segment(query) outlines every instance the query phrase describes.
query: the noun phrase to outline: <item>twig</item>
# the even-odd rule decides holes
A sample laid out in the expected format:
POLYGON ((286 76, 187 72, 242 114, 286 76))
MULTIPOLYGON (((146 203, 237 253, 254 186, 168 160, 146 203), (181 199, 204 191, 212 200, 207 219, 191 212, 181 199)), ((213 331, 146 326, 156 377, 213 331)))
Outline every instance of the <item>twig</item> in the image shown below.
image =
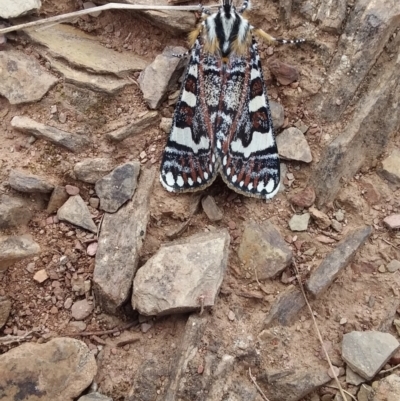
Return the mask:
POLYGON ((400 364, 397 365, 391 368, 378 372, 378 374, 382 374, 387 373, 394 370, 398 368, 400 368, 400 364))
POLYGON ((381 239, 381 240, 395 248, 395 249, 400 250, 400 248, 388 241, 382 238, 381 239))
POLYGON ((256 382, 255 378, 254 378, 251 373, 251 369, 249 366, 249 374, 250 378, 257 389, 265 401, 269 401, 269 400, 265 395, 261 389, 256 382))
POLYGON ((133 321, 135 322, 131 322, 124 326, 115 328, 114 329, 98 331, 88 332, 68 333, 62 335, 64 336, 72 336, 98 336, 103 335, 116 333, 117 332, 126 330, 138 324, 138 321, 133 321))
POLYGON ((313 311, 306 295, 301 279, 300 273, 297 266, 296 262, 293 258, 292 262, 295 269, 296 274, 299 285, 302 293, 311 315, 317 334, 318 338, 320 342, 331 371, 334 377, 334 379, 338 387, 340 393, 344 401, 346 401, 346 397, 343 389, 334 370, 332 363, 324 344, 318 325, 314 316, 313 311))
POLYGON ((198 11, 199 7, 194 5, 188 6, 166 6, 158 5, 160 6, 152 5, 133 5, 114 3, 110 3, 104 5, 60 15, 26 23, 0 29, 0 35, 28 28, 55 23, 61 23, 73 18, 101 11, 112 10, 162 10, 185 11, 198 11))
MULTIPOLYGON (((354 400, 357 401, 357 400, 352 394, 345 390, 342 391, 349 396, 354 400)), ((334 386, 326 385, 322 387, 326 387, 334 389, 339 390, 339 388, 334 386)), ((345 401, 346 401, 346 399, 342 400, 345 401)))
POLYGON ((32 337, 31 338, 32 331, 30 331, 21 336, 15 336, 9 335, 2 337, 0 337, 0 345, 9 345, 17 342, 18 343, 26 340, 30 340, 32 337))

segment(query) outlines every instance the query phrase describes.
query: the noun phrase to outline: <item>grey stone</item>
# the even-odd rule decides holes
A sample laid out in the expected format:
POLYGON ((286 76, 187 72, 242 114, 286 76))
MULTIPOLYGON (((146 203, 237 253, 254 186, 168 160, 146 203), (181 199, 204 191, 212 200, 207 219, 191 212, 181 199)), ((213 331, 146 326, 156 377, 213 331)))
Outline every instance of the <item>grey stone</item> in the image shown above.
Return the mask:
POLYGON ((140 171, 140 162, 137 161, 133 162, 129 162, 117 167, 110 173, 96 182, 95 189, 97 195, 100 199, 100 208, 105 211, 111 213, 115 212, 127 201, 132 198, 137 185, 137 181, 140 171))
POLYGON ((374 331, 370 331, 360 332, 354 331, 343 336, 342 349, 342 357, 351 369, 367 380, 371 380, 379 371, 396 351, 400 348, 400 344, 391 334, 374 331))
POLYGON ((18 170, 12 169, 9 176, 9 183, 12 188, 16 190, 21 192, 32 193, 49 193, 53 191, 54 185, 47 182, 44 178, 34 175, 23 172, 18 170))
MULTIPOLYGON (((246 223, 241 242, 238 251, 238 255, 241 262, 249 272, 253 275, 256 268, 258 280, 262 280, 272 278, 281 273, 287 267, 291 264, 292 256, 292 251, 286 244, 280 233, 272 223, 267 220, 260 225, 250 221, 246 223)), ((252 279, 257 279, 254 275, 252 279)))
POLYGON ((396 401, 400 399, 400 377, 396 374, 392 374, 372 384, 372 387, 374 391, 373 401, 396 401))
POLYGON ((162 131, 168 134, 170 133, 172 126, 172 118, 168 118, 162 117, 161 119, 160 128, 162 131))
POLYGON ((223 216, 223 212, 222 211, 217 205, 214 198, 211 196, 207 196, 204 198, 202 198, 202 206, 204 211, 208 218, 211 222, 214 222, 222 220, 223 216))
POLYGON ((102 225, 95 262, 95 267, 93 275, 93 287, 97 301, 101 306, 103 310, 113 314, 123 305, 130 295, 133 278, 137 269, 142 245, 145 238, 149 216, 149 205, 152 188, 156 173, 154 169, 149 170, 145 169, 141 172, 138 187, 132 199, 117 212, 113 214, 106 213, 102 225))
POLYGON ((132 72, 142 70, 147 65, 146 61, 137 55, 130 52, 118 52, 101 45, 98 39, 94 36, 86 33, 72 26, 63 24, 58 24, 46 28, 45 30, 27 30, 26 33, 32 40, 45 47, 52 57, 67 60, 69 64, 99 74, 111 74, 120 75, 124 73, 132 72))
POLYGON ((94 306, 92 303, 90 303, 85 299, 77 301, 72 305, 71 310, 71 315, 75 320, 80 321, 85 319, 90 316, 91 313, 93 312, 94 306))
MULTIPOLYGON (((372 387, 368 385, 364 384, 362 385, 361 385, 360 389, 357 395, 357 400, 360 401, 368 401, 370 400, 370 396, 373 391, 372 387)), ((395 401, 394 399, 393 401, 395 401)))
POLYGON ((393 273, 400 269, 400 261, 396 260, 392 260, 391 263, 390 261, 386 267, 389 272, 393 273))
POLYGON ((87 183, 94 184, 100 179, 109 173, 113 168, 113 160, 108 158, 90 158, 82 160, 74 165, 74 173, 77 179, 87 183))
POLYGON ((331 224, 331 221, 329 217, 324 213, 314 207, 310 207, 309 210, 310 214, 315 222, 319 228, 323 229, 327 229, 331 224))
POLYGON ((85 322, 79 321, 70 321, 67 326, 69 331, 73 333, 78 333, 86 330, 87 326, 85 322))
POLYGON ((310 215, 309 213, 305 213, 301 215, 293 215, 289 222, 289 226, 292 232, 293 231, 306 231, 308 227, 308 224, 310 219, 310 215))
POLYGON ((5 1, 0 3, 0 18, 7 19, 16 18, 36 10, 40 9, 41 5, 41 0, 15 0, 11 1, 5 1))
POLYGON ((35 58, 28 56, 22 52, 15 50, 0 51, 0 69, 2 72, 2 78, 0 81, 0 94, 7 98, 11 104, 18 104, 38 101, 57 83, 58 79, 44 70, 40 64, 35 58))
POLYGON ((10 314, 11 310, 11 302, 8 298, 0 296, 0 329, 2 329, 6 323, 10 314))
POLYGON ((280 134, 276 138, 278 150, 281 157, 285 159, 305 162, 309 164, 312 160, 311 150, 310 149, 307 141, 303 133, 297 128, 293 127, 286 129, 280 134))
POLYGON ((306 283, 306 287, 312 296, 316 298, 320 297, 329 287, 341 272, 350 262, 358 250, 365 242, 372 233, 372 228, 369 226, 365 226, 354 231, 348 234, 341 242, 337 244, 336 248, 325 257, 317 269, 314 270, 306 283))
POLYGON ((265 327, 269 327, 277 323, 283 326, 288 326, 292 324, 299 315, 300 312, 306 304, 302 292, 297 288, 292 285, 283 291, 275 301, 271 307, 264 322, 265 327))
POLYGON ((97 392, 92 392, 94 393, 90 393, 79 398, 78 401, 113 401, 113 399, 109 397, 104 395, 97 392))
POLYGON ((175 47, 167 46, 164 50, 162 54, 158 55, 154 61, 142 72, 139 78, 139 84, 146 102, 150 109, 155 109, 159 108, 163 100, 166 98, 168 90, 170 90, 177 84, 178 80, 182 74, 186 62, 184 58, 174 57, 173 54, 183 54, 186 50, 181 47, 175 47))
POLYGON ((28 235, 21 236, 16 236, 0 237, 0 273, 5 271, 9 266, 18 261, 29 257, 37 255, 40 251, 40 246, 28 235))
POLYGON ((69 198, 69 196, 66 191, 65 187, 61 186, 55 186, 55 187, 52 193, 46 209, 47 213, 51 214, 57 212, 57 211, 69 198))
POLYGON ((389 156, 382 161, 382 168, 379 172, 382 177, 386 179, 390 182, 394 184, 400 185, 400 150, 394 149, 389 156))
POLYGON ((51 57, 47 57, 51 63, 51 67, 63 75, 65 82, 67 82, 81 87, 111 95, 116 93, 125 87, 133 83, 127 79, 119 78, 112 75, 103 75, 90 73, 81 69, 75 69, 63 62, 51 57))
POLYGON ((68 401, 74 401, 91 383, 98 370, 94 356, 84 342, 75 339, 59 337, 44 344, 26 343, 10 350, 0 356, 0 387, 2 391, 2 399, 7 400, 68 401))
POLYGON ((142 133, 153 124, 157 123, 158 119, 158 113, 155 111, 149 111, 143 116, 139 118, 135 121, 121 128, 116 129, 111 131, 107 133, 108 138, 115 141, 121 141, 129 137, 138 135, 142 133))
POLYGON ((158 252, 139 269, 133 282, 132 307, 144 315, 162 315, 176 313, 183 313, 214 305, 220 286, 222 282, 227 264, 230 238, 226 230, 214 232, 197 234, 161 247, 158 252))
POLYGON ((366 381, 363 377, 360 376, 356 373, 349 367, 347 367, 346 370, 346 383, 356 386, 358 386, 366 381))
POLYGON ((88 147, 90 141, 87 136, 70 133, 35 121, 26 116, 15 116, 11 121, 12 127, 26 133, 31 134, 38 138, 46 140, 54 144, 65 148, 73 152, 78 152, 88 147))
POLYGON ((400 227, 400 214, 395 214, 397 215, 392 215, 387 217, 383 220, 384 224, 390 229, 399 229, 400 227))
POLYGON ((4 195, 0 195, 0 230, 9 228, 22 226, 27 224, 31 219, 33 214, 27 203, 22 199, 3 194, 4 195))
POLYGON ((87 206, 79 194, 75 196, 71 196, 57 212, 57 216, 59 220, 66 221, 72 224, 85 229, 94 233, 97 233, 97 228, 92 218, 89 210, 87 206))
POLYGON ((316 197, 315 194, 314 188, 312 186, 308 186, 299 192, 289 198, 290 201, 293 205, 298 206, 302 208, 307 208, 313 205, 316 197))
POLYGON ((283 106, 279 103, 271 100, 269 103, 270 105, 272 121, 273 121, 273 126, 275 130, 278 130, 283 126, 285 117, 284 110, 283 106))
POLYGON ((316 15, 316 19, 320 24, 320 28, 325 31, 333 33, 340 33, 342 29, 342 25, 345 20, 346 16, 347 6, 347 0, 336 0, 328 2, 321 1, 316 15))
POLYGON ((270 373, 260 376, 259 383, 262 383, 267 388, 266 395, 270 401, 299 401, 308 394, 327 383, 331 380, 324 367, 304 368, 295 372, 293 371, 285 371, 270 373))
POLYGON ((164 401, 176 401, 179 390, 182 391, 185 385, 186 368, 197 352, 200 343, 207 326, 208 321, 205 315, 201 316, 195 314, 191 314, 188 319, 185 327, 185 331, 172 365, 172 371, 170 374, 170 381, 167 389, 166 390, 164 401))

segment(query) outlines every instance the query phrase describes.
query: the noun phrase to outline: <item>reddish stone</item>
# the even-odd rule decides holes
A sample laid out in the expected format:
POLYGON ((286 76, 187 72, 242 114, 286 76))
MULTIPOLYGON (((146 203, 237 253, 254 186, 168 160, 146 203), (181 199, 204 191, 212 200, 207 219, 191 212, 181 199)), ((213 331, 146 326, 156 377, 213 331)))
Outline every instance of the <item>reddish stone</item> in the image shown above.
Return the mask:
POLYGON ((383 221, 386 226, 391 229, 399 229, 400 227, 400 214, 395 214, 397 215, 392 215, 385 218, 383 221))
POLYGON ((371 183, 363 182, 362 181, 361 186, 364 192, 364 196, 368 204, 372 206, 380 202, 381 198, 380 194, 371 183))
POLYGON ((290 201, 293 205, 298 206, 303 208, 307 208, 313 205, 315 201, 316 196, 315 193, 314 188, 310 186, 311 187, 307 187, 298 193, 294 195, 290 198, 290 201))
POLYGON ((68 194, 69 195, 74 196, 79 194, 79 190, 80 191, 78 187, 70 185, 66 185, 65 188, 65 189, 68 194))

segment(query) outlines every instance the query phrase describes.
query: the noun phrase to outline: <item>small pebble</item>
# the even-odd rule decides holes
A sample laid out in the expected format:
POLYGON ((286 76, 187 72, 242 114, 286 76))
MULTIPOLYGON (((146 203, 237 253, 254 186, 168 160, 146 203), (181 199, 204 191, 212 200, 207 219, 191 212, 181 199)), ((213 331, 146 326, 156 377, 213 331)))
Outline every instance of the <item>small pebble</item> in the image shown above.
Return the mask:
POLYGON ((65 188, 66 191, 68 195, 73 196, 78 195, 80 191, 78 187, 70 185, 66 185, 65 188))
POLYGON ((45 281, 49 278, 47 273, 45 269, 42 269, 35 273, 33 279, 39 283, 43 283, 45 281))
POLYGON ((228 315, 228 319, 231 321, 234 321, 235 319, 235 315, 233 311, 229 311, 228 315))

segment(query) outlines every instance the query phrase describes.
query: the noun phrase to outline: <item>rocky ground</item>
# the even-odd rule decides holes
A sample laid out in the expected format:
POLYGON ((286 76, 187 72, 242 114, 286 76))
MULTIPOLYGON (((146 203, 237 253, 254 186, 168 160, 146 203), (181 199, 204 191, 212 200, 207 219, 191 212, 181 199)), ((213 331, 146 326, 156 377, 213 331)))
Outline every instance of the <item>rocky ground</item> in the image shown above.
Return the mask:
MULTIPOLYGON (((233 193, 219 180, 203 193, 177 195, 165 192, 158 180, 158 170, 186 61, 170 55, 186 51, 185 33, 195 25, 195 14, 181 11, 172 13, 108 11, 43 28, 0 34, 0 400, 164 400, 342 401, 333 376, 337 376, 350 401, 392 401, 400 399, 400 134, 400 68, 399 3, 367 0, 327 2, 307 1, 254 2, 253 23, 278 37, 308 39, 299 47, 259 45, 282 162, 282 190, 268 203, 233 193), (308 311, 298 280, 304 287, 314 315, 308 311), (313 317, 322 335, 323 347, 317 337, 313 317), (334 368, 329 367, 323 348, 328 352, 334 368)), ((46 17, 89 7, 81 2, 32 0, 13 5, 0 4, 0 28, 32 19, 21 14, 46 17)))

